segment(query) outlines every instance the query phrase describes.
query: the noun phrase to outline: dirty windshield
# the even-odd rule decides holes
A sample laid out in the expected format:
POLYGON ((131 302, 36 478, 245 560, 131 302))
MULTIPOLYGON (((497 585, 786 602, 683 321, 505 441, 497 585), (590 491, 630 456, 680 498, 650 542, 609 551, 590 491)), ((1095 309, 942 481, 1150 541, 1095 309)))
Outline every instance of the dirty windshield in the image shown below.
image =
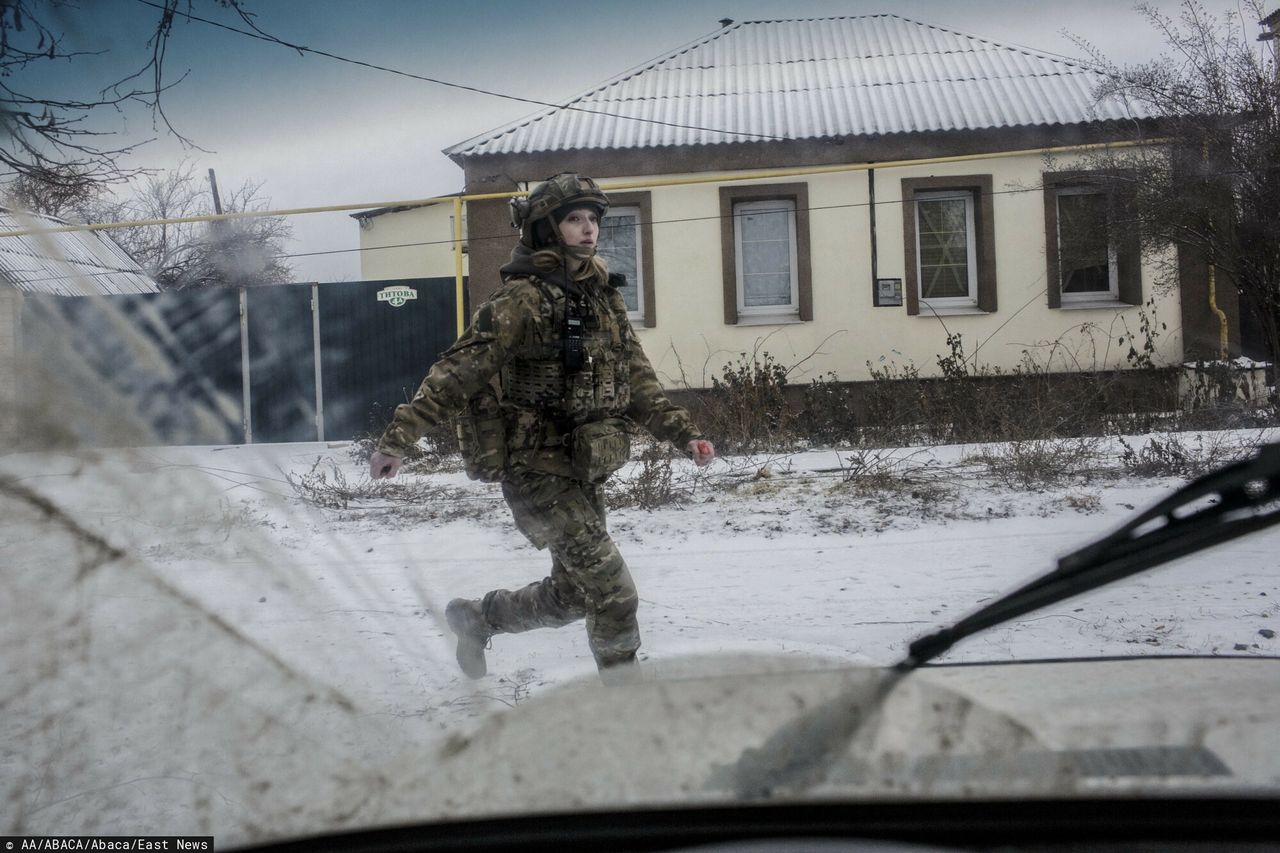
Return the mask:
POLYGON ((204 851, 381 826, 551 813, 766 800, 1144 796, 1176 789, 1277 797, 1280 765, 1274 734, 1280 601, 1274 441, 1280 440, 1273 363, 1280 350, 1280 145, 1274 4, 1081 2, 1056 11, 1017 2, 775 3, 427 4, 282 0, 14 0, 0 5, 0 796, 0 824, 11 836, 182 839, 204 851), (1087 558, 1095 580, 1051 597, 1000 597, 1055 584, 1087 558), (1234 464, 1233 473, 1169 502, 1182 486, 1234 464))

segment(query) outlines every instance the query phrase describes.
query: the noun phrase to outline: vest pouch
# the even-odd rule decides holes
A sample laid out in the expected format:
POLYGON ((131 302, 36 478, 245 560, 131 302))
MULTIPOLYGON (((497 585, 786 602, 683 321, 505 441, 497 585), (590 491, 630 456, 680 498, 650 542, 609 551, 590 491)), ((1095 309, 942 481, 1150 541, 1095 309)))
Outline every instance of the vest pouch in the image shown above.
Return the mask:
POLYGON ((572 464, 576 478, 591 483, 601 483, 630 460, 630 439, 626 422, 618 418, 609 418, 580 425, 573 430, 570 437, 572 464))
POLYGON ((487 482, 499 482, 507 461, 507 445, 503 414, 496 398, 491 392, 486 390, 472 397, 458 420, 458 438, 466 475, 471 479, 487 482))

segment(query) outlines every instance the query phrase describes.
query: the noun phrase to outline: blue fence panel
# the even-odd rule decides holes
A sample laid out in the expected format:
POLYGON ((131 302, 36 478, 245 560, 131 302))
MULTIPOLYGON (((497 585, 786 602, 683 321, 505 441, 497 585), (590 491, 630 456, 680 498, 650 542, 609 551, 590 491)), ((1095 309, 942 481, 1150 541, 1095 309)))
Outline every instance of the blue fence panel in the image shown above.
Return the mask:
POLYGON ((326 439, 347 439, 381 431, 397 405, 410 399, 433 362, 456 338, 455 279, 433 278, 324 284, 319 287, 320 330, 326 439))
POLYGON ((246 288, 249 341, 252 439, 254 443, 312 441, 317 440, 315 362, 312 310, 312 289, 309 284, 246 288))

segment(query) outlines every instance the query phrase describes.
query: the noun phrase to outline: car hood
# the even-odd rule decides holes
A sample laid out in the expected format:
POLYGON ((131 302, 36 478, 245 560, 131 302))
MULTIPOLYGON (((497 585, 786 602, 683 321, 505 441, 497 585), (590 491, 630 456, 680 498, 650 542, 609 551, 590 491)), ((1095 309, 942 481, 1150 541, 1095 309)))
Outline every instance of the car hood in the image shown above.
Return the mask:
POLYGON ((1149 658, 1016 663, 931 667, 910 674, 877 702, 876 695, 890 671, 876 668, 806 668, 787 661, 751 661, 755 673, 711 675, 747 665, 736 659, 686 660, 651 673, 649 681, 617 687, 586 686, 558 691, 487 719, 470 732, 453 734, 440 744, 432 763, 416 774, 421 811, 436 818, 750 799, 758 794, 742 782, 767 743, 777 755, 827 753, 767 792, 771 798, 931 798, 1230 792, 1275 797, 1280 791, 1280 740, 1275 737, 1274 709, 1280 696, 1280 658, 1149 658), (838 718, 861 720, 855 727, 830 726, 838 718))

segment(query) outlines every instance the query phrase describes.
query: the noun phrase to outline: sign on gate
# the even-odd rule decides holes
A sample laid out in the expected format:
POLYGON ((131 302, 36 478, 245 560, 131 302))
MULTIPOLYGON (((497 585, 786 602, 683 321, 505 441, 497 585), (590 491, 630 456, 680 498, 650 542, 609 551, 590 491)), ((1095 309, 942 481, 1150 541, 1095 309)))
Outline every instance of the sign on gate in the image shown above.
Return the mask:
POLYGON ((377 302, 387 302, 393 307, 400 307, 410 300, 416 300, 418 296, 417 290, 411 287, 399 286, 385 287, 377 292, 377 302))

